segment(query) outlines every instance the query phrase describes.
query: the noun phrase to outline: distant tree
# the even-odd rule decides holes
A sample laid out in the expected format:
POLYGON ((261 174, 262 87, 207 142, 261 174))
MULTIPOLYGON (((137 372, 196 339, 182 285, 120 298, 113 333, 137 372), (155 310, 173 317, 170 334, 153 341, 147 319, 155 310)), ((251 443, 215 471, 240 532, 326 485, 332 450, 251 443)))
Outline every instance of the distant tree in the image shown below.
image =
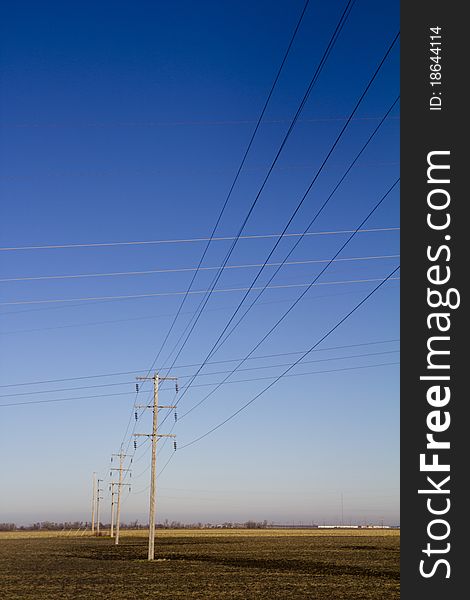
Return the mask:
POLYGON ((248 529, 263 529, 267 528, 267 524, 268 524, 267 520, 262 521, 264 522, 259 522, 251 520, 248 521, 244 523, 244 527, 248 529))

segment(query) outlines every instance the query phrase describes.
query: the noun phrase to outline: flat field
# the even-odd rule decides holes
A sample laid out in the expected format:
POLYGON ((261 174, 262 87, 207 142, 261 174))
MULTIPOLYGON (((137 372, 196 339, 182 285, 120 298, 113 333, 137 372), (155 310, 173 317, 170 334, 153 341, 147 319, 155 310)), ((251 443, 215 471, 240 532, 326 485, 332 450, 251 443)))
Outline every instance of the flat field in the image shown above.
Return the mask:
POLYGON ((0 598, 38 600, 82 600, 86 599, 139 600, 143 598, 200 600, 394 600, 399 598, 399 531, 237 530, 158 530, 156 538, 156 560, 151 563, 146 560, 147 542, 144 532, 125 532, 118 547, 108 537, 72 536, 24 532, 0 534, 0 598))

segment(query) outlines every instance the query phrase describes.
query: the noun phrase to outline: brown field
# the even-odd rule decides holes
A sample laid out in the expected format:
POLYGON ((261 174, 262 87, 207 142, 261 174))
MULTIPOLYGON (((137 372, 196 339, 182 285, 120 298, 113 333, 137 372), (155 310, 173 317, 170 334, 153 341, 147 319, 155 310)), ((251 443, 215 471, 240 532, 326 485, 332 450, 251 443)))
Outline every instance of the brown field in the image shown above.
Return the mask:
POLYGON ((390 530, 213 530, 158 530, 156 540, 156 560, 150 564, 146 559, 146 531, 123 531, 120 545, 116 547, 108 537, 66 535, 55 532, 26 532, 0 533, 0 598, 40 600, 105 599, 121 600, 147 598, 161 599, 234 600, 390 600, 399 598, 399 532, 390 530))

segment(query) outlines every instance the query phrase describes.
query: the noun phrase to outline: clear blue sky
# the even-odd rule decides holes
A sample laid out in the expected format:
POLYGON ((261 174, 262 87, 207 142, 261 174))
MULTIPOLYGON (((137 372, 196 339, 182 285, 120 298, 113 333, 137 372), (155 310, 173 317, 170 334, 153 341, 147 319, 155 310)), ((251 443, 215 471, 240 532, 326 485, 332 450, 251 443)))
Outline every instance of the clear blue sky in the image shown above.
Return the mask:
MULTIPOLYGON (((1 14, 2 63, 0 169, 2 247, 208 237, 226 196, 301 11, 303 1, 255 2, 5 2, 1 14)), ((398 393, 399 281, 390 281, 305 360, 322 362, 299 365, 292 374, 331 371, 283 379, 232 421, 195 445, 179 450, 159 479, 158 520, 207 521, 262 519, 278 522, 340 522, 343 493, 345 522, 399 522, 399 402, 398 393), (333 350, 327 348, 381 342, 333 350)), ((26 304, 16 302, 185 291, 192 271, 128 276, 1 282, 1 385, 149 369, 181 300, 181 296, 151 297, 115 301, 26 304)), ((109 480, 109 455, 119 449, 134 402, 134 374, 1 388, 0 404, 118 393, 114 396, 0 408, 1 470, 0 521, 89 519, 92 471, 109 480), (55 391, 111 383, 119 386, 55 391)), ((399 28, 399 3, 358 0, 244 231, 248 235, 280 233, 399 28)), ((335 1, 310 4, 245 166, 216 234, 235 235, 273 159, 345 4, 335 1)), ((1 251, 1 279, 42 276, 188 268, 197 266, 205 244, 196 243, 1 251)), ((354 229, 398 177, 399 113, 397 106, 311 229, 318 232, 354 229)), ((399 92, 399 50, 395 47, 288 231, 301 233, 399 92)), ((377 282, 315 285, 256 353, 256 357, 306 350, 367 294, 377 282)), ((384 278, 399 263, 399 230, 359 234, 340 257, 388 257, 334 263, 318 283, 384 278)), ((212 361, 232 360, 247 354, 305 288, 269 289, 212 361)), ((174 372, 184 384, 209 351, 243 294, 238 291, 214 294, 177 362, 174 372)), ((264 380, 225 385, 174 428, 181 446, 207 431, 239 408, 270 382, 264 380)), ((123 520, 147 521, 148 443, 135 452, 131 494, 123 504, 123 520)), ((338 234, 304 238, 289 260, 330 259, 347 236, 338 234)), ((201 399, 235 362, 207 365, 177 407, 180 416, 201 399)), ((230 265, 262 264, 276 240, 240 240, 230 259, 230 265)), ((241 368, 270 367, 237 373, 231 380, 274 376, 297 355, 250 360, 241 368)), ((397 187, 367 223, 366 228, 396 228, 399 224, 399 192, 397 187)), ((282 267, 273 284, 308 284, 323 266, 311 263, 282 267)), ((160 368, 202 297, 190 295, 159 361, 160 368)), ((217 285, 222 289, 247 287, 255 277, 256 268, 226 270, 217 285)), ((230 242, 218 241, 211 244, 203 266, 221 264, 230 242)), ((271 262, 281 262, 295 241, 290 237, 279 244, 271 262)), ((193 290, 206 290, 215 272, 199 272, 193 290)), ((150 414, 140 419, 136 431, 150 431, 150 414)), ((161 467, 173 450, 168 443, 157 457, 161 467)), ((103 520, 109 521, 109 497, 106 489, 103 520)), ((262 285, 274 270, 270 266, 259 280, 262 285)), ((162 391, 162 400, 170 403, 174 394, 162 391)), ((168 431, 174 420, 172 414, 161 430, 168 431)))

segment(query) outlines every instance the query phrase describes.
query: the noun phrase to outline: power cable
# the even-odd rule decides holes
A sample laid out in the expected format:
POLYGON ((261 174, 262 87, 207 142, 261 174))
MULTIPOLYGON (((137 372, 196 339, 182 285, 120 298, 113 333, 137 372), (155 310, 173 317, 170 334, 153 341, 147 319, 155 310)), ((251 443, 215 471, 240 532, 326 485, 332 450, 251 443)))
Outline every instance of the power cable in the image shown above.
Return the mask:
POLYGON ((351 310, 332 327, 299 358, 293 363, 282 373, 276 377, 274 381, 272 382, 239 409, 232 414, 217 425, 202 435, 181 446, 180 449, 188 447, 203 439, 227 423, 244 410, 278 382, 282 378, 284 377, 312 351, 319 345, 346 321, 351 316, 391 278, 399 269, 400 265, 393 269, 385 279, 381 282, 370 292, 351 310))
MULTIPOLYGON (((276 322, 270 329, 244 358, 249 358, 280 324, 307 293, 312 286, 317 285, 317 281, 329 267, 328 263, 315 277, 309 285, 301 294, 289 308, 276 322)), ((357 229, 363 226, 385 200, 398 183, 398 178, 394 183, 373 207, 359 225, 357 229)), ((239 363, 225 379, 199 402, 198 406, 211 396, 224 383, 229 379, 232 373, 233 375, 244 362, 244 360, 239 363)), ((355 235, 353 232, 350 237, 346 240, 332 258, 332 260, 336 258, 349 243, 351 242, 355 235)), ((194 380, 194 376, 175 403, 177 406, 188 390, 194 380)), ((196 376, 203 367, 201 366, 196 372, 196 376)))
MULTIPOLYGON (((259 191, 250 208, 224 261, 222 268, 226 265, 241 234, 250 216, 286 142, 300 114, 313 86, 316 81, 331 50, 336 42, 337 37, 348 17, 355 0, 348 0, 334 33, 308 87, 303 99, 292 121, 280 147, 259 191)), ((242 170, 262 119, 294 40, 301 23, 309 2, 307 0, 291 39, 284 57, 257 124, 223 206, 212 232, 211 239, 214 235, 223 213, 242 170)), ((197 270, 187 288, 187 292, 180 305, 173 321, 148 372, 150 373, 158 359, 174 326, 195 279, 197 275, 197 270)), ((211 294, 210 291, 198 309, 198 315, 195 320, 196 323, 206 304, 211 294)), ((220 269, 214 279, 211 287, 213 291, 222 272, 220 269)), ((201 266, 211 241, 209 240, 198 265, 201 266)), ((130 420, 126 428, 125 439, 130 422, 130 420)))
MULTIPOLYGON (((300 200, 288 221, 283 231, 284 234, 298 212, 311 189, 340 140, 361 103, 391 52, 399 36, 398 32, 389 45, 385 53, 356 103, 353 110, 350 114, 348 119, 341 130, 312 180, 304 195, 300 200)), ((261 268, 239 304, 213 346, 206 358, 208 360, 238 311, 249 293, 254 289, 254 286, 265 266, 261 268)), ((193 323, 173 361, 173 364, 177 360, 189 338, 211 293, 209 292, 199 313, 193 323)), ((278 240, 267 257, 265 263, 266 264, 279 244, 278 240)), ((331 196, 329 196, 314 218, 314 221, 326 205, 331 196)), ((398 97, 384 116, 385 119, 398 100, 398 97)), ((220 277, 220 271, 216 277, 220 277)), ((232 247, 237 242, 233 242, 232 247)), ((226 264, 225 260, 222 267, 226 264)))
MULTIPOLYGON (((0 385, 0 388, 21 386, 45 384, 46 383, 53 383, 77 380, 115 376, 141 373, 146 371, 145 369, 132 371, 116 372, 87 375, 68 378, 53 379, 6 384, 0 385)), ((382 340, 323 348, 318 351, 327 351, 357 347, 398 342, 399 338, 394 339, 382 340)), ((277 353, 252 357, 246 360, 257 360, 269 358, 280 357, 290 355, 301 354, 304 350, 292 352, 277 353)), ((223 364, 242 360, 242 358, 235 358, 216 361, 212 361, 206 364, 223 364)), ((184 365, 178 365, 174 367, 179 369, 184 368, 197 367, 201 363, 192 363, 184 365)))
MULTIPOLYGON (((54 245, 36 245, 30 246, 0 247, 0 251, 21 251, 45 249, 93 248, 98 247, 130 246, 139 245, 146 245, 169 244, 205 242, 211 240, 212 242, 225 241, 232 241, 236 239, 243 240, 253 240, 277 238, 281 235, 275 233, 273 234, 258 234, 239 236, 230 236, 207 238, 202 237, 196 238, 156 240, 112 242, 85 243, 54 245)), ((310 236, 323 235, 333 235, 350 233, 348 230, 313 232, 309 233, 310 236)), ((391 231, 398 231, 400 227, 388 227, 384 228, 377 228, 364 230, 364 233, 372 232, 391 231)), ((289 233, 282 236, 287 238, 303 235, 299 233, 289 233)))
MULTIPOLYGON (((301 376, 325 374, 342 372, 354 370, 360 370, 388 366, 396 366, 400 364, 399 362, 390 362, 388 363, 383 363, 368 365, 362 365, 354 367, 346 367, 337 369, 333 369, 294 374, 287 374, 282 377, 296 377, 301 376)), ((263 377, 244 380, 240 380, 235 382, 228 382, 231 383, 240 383, 265 380, 274 379, 280 376, 273 376, 271 377, 263 377)), ((157 474, 157 477, 161 475, 176 454, 174 451, 169 457, 167 461, 157 474)), ((133 479, 136 479, 146 473, 150 467, 150 465, 136 477, 133 479)), ((199 438, 179 448, 181 449, 203 438, 199 438)), ((147 486, 146 488, 135 493, 139 494, 147 490, 151 486, 147 486)), ((204 437, 212 433, 212 429, 210 432, 206 433, 204 437)), ((171 432, 173 430, 172 426, 171 432)), ((264 389, 262 393, 264 393, 264 389)))
MULTIPOLYGON (((41 390, 36 390, 28 392, 20 392, 4 394, 0 395, 0 398, 24 396, 49 393, 47 394, 69 391, 73 391, 125 385, 132 385, 135 381, 126 381, 124 382, 111 383, 86 386, 77 386, 69 388, 61 388, 41 390)), ((398 350, 380 351, 379 352, 345 356, 332 357, 306 362, 326 362, 338 360, 344 360, 352 358, 358 358, 390 354, 398 352, 398 350)), ((286 366, 291 363, 282 364, 257 366, 238 369, 239 372, 246 371, 253 371, 273 368, 281 366, 286 366)), ((213 371, 206 373, 199 373, 197 377, 203 377, 230 373, 233 371, 213 371)), ((193 377, 192 375, 185 375, 178 377, 182 379, 193 377)), ((183 389, 187 386, 183 385, 180 389, 183 389)), ((180 418, 183 418, 183 414, 180 418)), ((188 413, 191 412, 192 408, 188 413)))
MULTIPOLYGON (((168 273, 180 273, 196 271, 205 271, 218 270, 220 266, 212 266, 208 267, 198 267, 172 268, 138 271, 114 272, 75 274, 69 274, 38 276, 12 277, 0 279, 0 283, 12 282, 35 281, 62 280, 71 279, 94 278, 124 276, 131 276, 168 273)), ((264 264, 265 267, 288 266, 295 266, 322 263, 329 261, 327 259, 310 259, 285 262, 281 263, 277 262, 264 264)), ((338 259, 338 262, 377 260, 400 257, 396 255, 377 255, 358 257, 349 257, 338 259)), ((228 265, 223 268, 226 270, 231 270, 255 268, 263 265, 263 263, 250 263, 238 265, 228 265)))
MULTIPOLYGON (((196 295, 204 294, 209 290, 193 290, 189 292, 184 291, 147 293, 110 296, 100 296, 77 298, 66 298, 38 300, 17 300, 0 303, 0 306, 13 305, 24 305, 50 303, 87 302, 92 301, 125 300, 132 299, 154 297, 163 297, 184 295, 185 293, 196 295)), ((257 290, 264 289, 264 286, 247 288, 248 287, 234 288, 220 288, 215 290, 211 290, 211 293, 228 293, 251 290, 257 290)), ((335 285, 366 282, 373 281, 373 279, 359 279, 355 280, 348 280, 325 282, 317 285, 335 285)), ((293 284, 282 284, 269 286, 265 289, 285 289, 303 287, 311 285, 307 283, 297 283, 293 284)))
MULTIPOLYGON (((304 231, 306 234, 322 212, 345 179, 357 162, 360 157, 366 149, 390 114, 400 98, 398 96, 386 112, 377 126, 370 135, 331 192, 315 214, 304 231)), ((256 303, 264 292, 264 289, 268 289, 270 283, 272 282, 283 266, 287 264, 287 260, 293 253, 303 238, 300 236, 278 267, 265 284, 264 288, 259 292, 225 337, 215 346, 213 353, 217 352, 220 348, 227 340, 256 303)), ((243 303, 248 294, 247 293, 234 314, 234 316, 243 303)), ((313 183, 312 183, 304 194, 308 194, 313 183)), ((335 258, 331 262, 333 263, 341 259, 335 258)), ((230 323, 228 323, 224 331, 226 331, 230 323)), ((220 339, 224 333, 222 332, 220 339)))
MULTIPOLYGON (((212 293, 241 235, 250 216, 254 209, 265 186, 290 135, 301 113, 313 87, 316 82, 331 51, 348 17, 355 0, 348 0, 344 10, 324 53, 319 63, 286 133, 281 144, 257 194, 250 207, 235 238, 232 243, 218 272, 217 272, 209 289, 205 295, 196 311, 194 322, 189 332, 188 337, 190 336, 212 293)), ((191 288, 197 274, 195 273, 188 287, 187 292, 169 329, 155 357, 149 370, 151 372, 158 359, 175 324, 187 295, 189 295, 191 288)), ((252 139, 232 184, 228 195, 223 207, 222 213, 234 188, 244 164, 254 137, 254 134, 252 139)), ((210 243, 209 241, 199 264, 201 264, 210 243)), ((214 235, 222 214, 220 214, 213 232, 214 235)), ((299 21, 296 31, 300 25, 301 20, 306 9, 306 5, 299 21)), ((263 115, 267 105, 267 101, 262 113, 263 115)), ((186 342, 188 338, 186 338, 183 347, 186 342)))
MULTIPOLYGON (((107 320, 71 324, 51 327, 1 331, 0 335, 9 335, 34 332, 39 332, 60 329, 102 325, 134 321, 156 319, 166 317, 171 317, 174 313, 168 315, 163 314, 123 319, 107 320)), ((316 301, 321 299, 336 298, 353 294, 357 292, 352 292, 340 292, 328 294, 317 295, 312 298, 316 301)), ((283 304, 289 302, 291 298, 286 298, 281 300, 273 300, 261 302, 257 302, 257 308, 277 304, 283 304)), ((229 306, 222 306, 220 307, 207 309, 207 312, 216 312, 228 310, 233 307, 229 306)), ((185 314, 193 314, 193 311, 185 311, 185 314)))
MULTIPOLYGON (((55 127, 73 126, 86 127, 104 127, 135 126, 139 127, 172 126, 208 126, 231 125, 248 125, 255 124, 257 120, 243 119, 222 119, 220 120, 188 120, 166 121, 126 122, 101 122, 77 123, 65 122, 49 123, 45 122, 13 123, 0 123, 0 128, 55 127)), ((299 122, 310 123, 337 121, 346 120, 346 116, 334 116, 314 117, 299 119, 299 122)), ((264 119, 263 124, 284 124, 288 122, 288 119, 279 118, 277 119, 264 119)), ((357 120, 365 121, 376 120, 381 118, 373 115, 368 116, 357 117, 357 120)))

